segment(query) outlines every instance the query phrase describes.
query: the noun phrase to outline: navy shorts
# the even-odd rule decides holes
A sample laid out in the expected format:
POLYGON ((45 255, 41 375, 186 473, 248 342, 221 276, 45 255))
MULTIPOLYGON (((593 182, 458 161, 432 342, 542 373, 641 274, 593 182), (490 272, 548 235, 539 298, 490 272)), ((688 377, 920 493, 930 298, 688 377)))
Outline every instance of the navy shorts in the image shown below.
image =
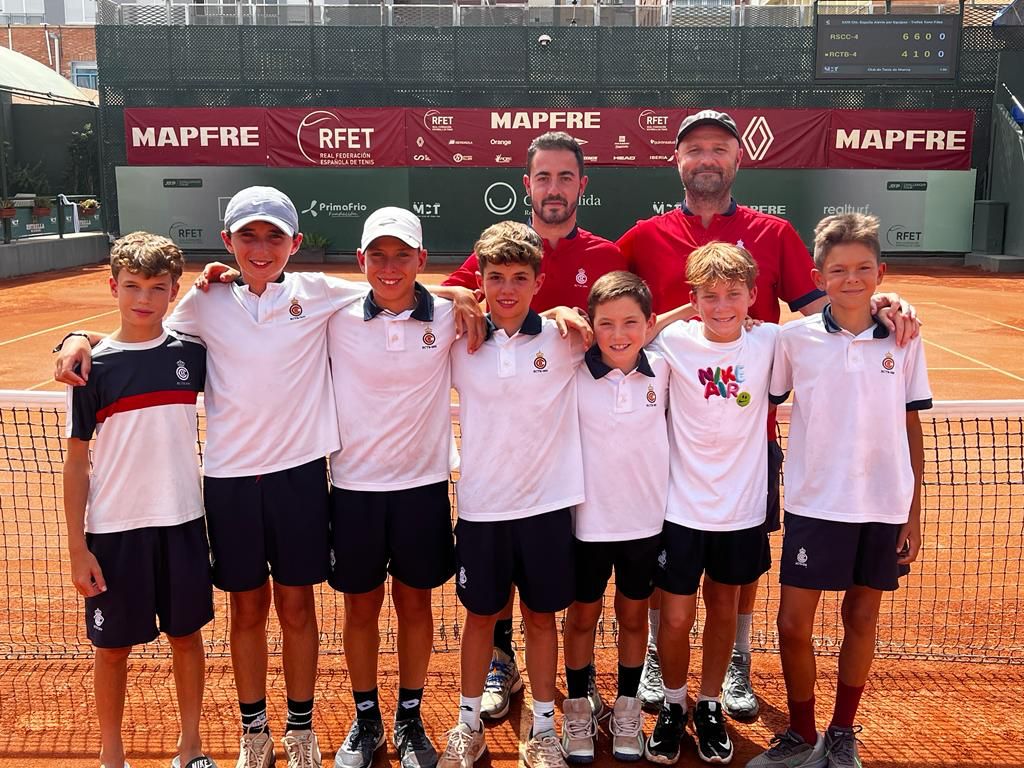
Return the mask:
POLYGON ((782 449, 777 440, 769 440, 768 445, 768 453, 767 457, 768 469, 768 488, 766 514, 766 530, 770 533, 780 530, 781 526, 780 516, 781 508, 780 489, 781 471, 784 457, 782 449))
POLYGON ((646 600, 653 593, 655 571, 657 567, 657 559, 661 549, 661 534, 649 538, 631 540, 594 542, 575 539, 576 577, 576 600, 583 603, 591 603, 602 599, 614 568, 616 590, 630 600, 646 600))
POLYGON ((200 518, 175 526, 142 528, 119 532, 86 535, 87 546, 99 563, 107 588, 106 592, 85 599, 85 617, 88 637, 96 648, 122 648, 152 641, 162 632, 172 637, 183 637, 198 631, 214 617, 209 548, 204 518, 200 518))
POLYGON ((780 570, 780 584, 813 590, 844 591, 853 586, 861 586, 883 591, 898 590, 898 578, 909 571, 909 567, 898 565, 897 542, 902 525, 876 522, 854 523, 825 520, 797 515, 786 511, 780 570))
POLYGON ((204 496, 213 561, 213 579, 216 587, 229 592, 249 591, 262 586, 271 574, 276 583, 286 586, 307 586, 326 581, 329 568, 329 506, 326 458, 319 458, 304 465, 264 475, 230 478, 204 478, 204 496))
POLYGON ((662 546, 655 578, 657 586, 667 592, 679 595, 691 595, 697 592, 702 574, 706 573, 711 579, 722 584, 741 586, 755 581, 771 567, 771 556, 767 530, 764 524, 746 529, 727 531, 701 531, 666 521, 662 536, 662 546))
POLYGON ((456 587, 458 597, 467 610, 478 615, 494 615, 507 605, 513 584, 518 588, 521 602, 530 610, 537 613, 557 612, 568 607, 575 599, 575 569, 571 511, 565 508, 515 520, 479 522, 459 520, 455 527, 456 549, 456 587))
POLYGON ((445 583, 454 574, 455 560, 448 482, 443 481, 429 485, 393 491, 358 491, 331 487, 331 543, 329 584, 338 591, 355 594, 369 592, 384 584, 388 573, 403 584, 416 589, 432 589, 445 583))

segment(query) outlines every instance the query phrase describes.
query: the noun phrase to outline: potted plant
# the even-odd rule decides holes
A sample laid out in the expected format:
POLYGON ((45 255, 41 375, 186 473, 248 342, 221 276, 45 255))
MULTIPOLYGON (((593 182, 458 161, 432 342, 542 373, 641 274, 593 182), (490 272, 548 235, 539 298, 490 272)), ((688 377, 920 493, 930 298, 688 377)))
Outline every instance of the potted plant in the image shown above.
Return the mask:
POLYGON ((17 215, 17 210, 14 204, 14 201, 8 198, 0 198, 0 219, 8 219, 13 218, 17 215))
POLYGON ((93 198, 89 198, 79 202, 78 204, 80 217, 92 217, 97 213, 99 206, 99 201, 93 198))
POLYGON ((53 198, 46 196, 36 196, 33 201, 32 215, 38 217, 42 217, 49 216, 51 212, 53 203, 53 198))
POLYGON ((316 233, 309 233, 304 235, 302 244, 299 250, 292 258, 292 261, 296 261, 302 263, 320 263, 324 262, 327 248, 330 242, 326 236, 316 233))

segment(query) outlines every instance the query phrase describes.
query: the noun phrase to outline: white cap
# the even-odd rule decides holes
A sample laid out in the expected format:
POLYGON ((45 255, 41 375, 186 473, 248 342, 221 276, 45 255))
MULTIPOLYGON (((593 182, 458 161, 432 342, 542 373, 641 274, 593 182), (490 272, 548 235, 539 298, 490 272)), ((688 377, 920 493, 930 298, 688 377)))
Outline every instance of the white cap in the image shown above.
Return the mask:
POLYGON ((253 221, 265 221, 281 229, 288 236, 292 238, 299 228, 297 212, 291 200, 285 194, 273 187, 253 186, 244 189, 235 194, 226 205, 224 217, 225 227, 232 234, 253 221))
POLYGON ((409 210, 398 207, 383 207, 371 213, 364 224, 361 240, 360 250, 365 251, 378 237, 389 236, 396 237, 407 245, 418 249, 422 247, 422 229, 420 219, 409 210))

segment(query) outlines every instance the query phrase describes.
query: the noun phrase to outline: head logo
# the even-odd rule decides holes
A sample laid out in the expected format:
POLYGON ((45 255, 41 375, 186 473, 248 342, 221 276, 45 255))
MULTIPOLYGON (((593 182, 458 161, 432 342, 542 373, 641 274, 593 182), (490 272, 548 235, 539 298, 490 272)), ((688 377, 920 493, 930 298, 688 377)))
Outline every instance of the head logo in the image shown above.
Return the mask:
POLYGON ((500 181, 491 184, 486 188, 483 198, 486 209, 493 215, 502 217, 510 213, 515 207, 518 201, 516 190, 508 183, 500 181))
POLYGON ((649 109, 644 109, 638 116, 638 125, 642 131, 657 131, 661 132, 669 130, 669 118, 667 115, 659 114, 653 110, 649 109))
POLYGON ((450 115, 445 115, 436 109, 430 109, 425 112, 423 118, 423 125, 428 130, 436 132, 449 132, 454 130, 453 121, 454 123, 454 117, 450 115))
POLYGON ((895 360, 891 352, 887 352, 885 356, 882 361, 882 368, 886 371, 890 372, 894 370, 895 366, 895 360))
POLYGON ((657 395, 652 385, 649 385, 646 395, 647 400, 651 405, 656 404, 657 400, 657 395))
POLYGON ((176 364, 175 374, 177 379, 183 382, 188 381, 190 373, 183 361, 179 360, 176 364))
POLYGON ((301 317, 303 313, 303 309, 297 298, 293 297, 290 302, 289 313, 293 318, 301 317))
POLYGON ((903 225, 898 224, 890 227, 886 233, 886 239, 889 245, 900 247, 912 247, 919 246, 922 241, 922 232, 909 230, 903 225))
POLYGON ((760 161, 764 158, 774 141, 774 136, 764 115, 758 115, 753 118, 742 135, 742 143, 751 160, 760 161))
POLYGON ((580 286, 585 286, 588 282, 588 277, 584 268, 581 267, 578 271, 576 275, 575 280, 576 284, 580 286))
POLYGON ((436 336, 432 333, 432 329, 428 326, 425 330, 422 336, 422 342, 425 347, 434 347, 436 343, 436 336))
POLYGON ((308 207, 304 209, 299 213, 304 214, 310 214, 312 218, 316 218, 318 214, 316 207, 318 202, 316 199, 312 199, 308 207))
POLYGON ((547 367, 547 362, 544 356, 542 351, 538 351, 535 357, 534 362, 534 368, 538 371, 544 371, 547 367))

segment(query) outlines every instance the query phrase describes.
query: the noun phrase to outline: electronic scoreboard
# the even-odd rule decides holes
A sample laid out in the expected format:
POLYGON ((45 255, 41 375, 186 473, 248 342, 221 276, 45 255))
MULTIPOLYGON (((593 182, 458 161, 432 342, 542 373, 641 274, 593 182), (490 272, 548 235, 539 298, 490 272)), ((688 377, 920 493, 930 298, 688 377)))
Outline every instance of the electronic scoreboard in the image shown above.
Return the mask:
POLYGON ((961 17, 957 15, 838 15, 825 14, 817 16, 815 78, 830 80, 848 79, 853 80, 951 79, 955 77, 961 17))

